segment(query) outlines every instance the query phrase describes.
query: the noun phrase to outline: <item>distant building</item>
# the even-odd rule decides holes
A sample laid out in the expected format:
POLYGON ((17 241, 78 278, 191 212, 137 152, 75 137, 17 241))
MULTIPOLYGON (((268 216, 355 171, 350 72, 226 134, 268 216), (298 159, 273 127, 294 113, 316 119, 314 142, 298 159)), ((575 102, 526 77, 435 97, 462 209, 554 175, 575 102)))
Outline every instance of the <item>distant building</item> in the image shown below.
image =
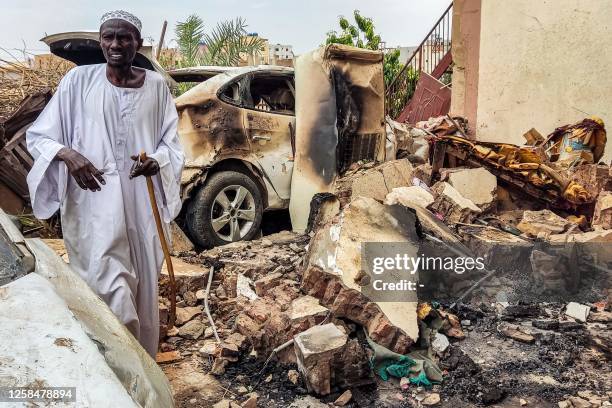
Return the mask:
POLYGON ((263 48, 259 53, 251 54, 241 53, 241 60, 239 64, 241 66, 266 65, 270 64, 269 55, 269 43, 267 39, 260 37, 258 33, 249 33, 245 38, 248 40, 255 39, 259 39, 263 41, 263 48))
POLYGON ((269 49, 269 60, 272 65, 276 65, 278 62, 293 61, 294 57, 293 48, 291 45, 275 44, 270 44, 269 49))
POLYGON ((408 47, 399 47, 400 52, 399 61, 403 64, 405 64, 408 60, 418 48, 417 46, 410 46, 408 47))

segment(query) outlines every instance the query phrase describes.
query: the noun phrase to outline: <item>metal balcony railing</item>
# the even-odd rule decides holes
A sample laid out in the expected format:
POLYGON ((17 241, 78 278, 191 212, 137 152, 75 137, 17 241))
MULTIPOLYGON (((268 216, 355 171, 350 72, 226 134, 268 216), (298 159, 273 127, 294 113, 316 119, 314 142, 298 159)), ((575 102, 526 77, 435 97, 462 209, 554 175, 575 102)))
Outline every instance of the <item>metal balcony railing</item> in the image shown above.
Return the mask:
POLYGON ((415 90, 419 77, 420 72, 424 72, 438 79, 445 73, 452 61, 451 49, 452 27, 452 14, 453 4, 451 3, 421 43, 416 49, 398 74, 391 82, 385 92, 387 114, 394 118, 399 115, 410 100, 415 90))

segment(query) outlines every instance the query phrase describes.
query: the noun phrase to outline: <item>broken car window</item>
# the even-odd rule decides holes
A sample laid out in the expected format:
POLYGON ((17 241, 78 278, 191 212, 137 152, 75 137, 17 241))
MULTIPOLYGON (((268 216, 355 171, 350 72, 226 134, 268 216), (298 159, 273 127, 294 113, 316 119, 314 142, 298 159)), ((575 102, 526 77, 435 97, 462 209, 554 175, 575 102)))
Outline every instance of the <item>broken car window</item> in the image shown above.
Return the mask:
POLYGON ((240 95, 240 88, 239 81, 235 81, 225 86, 219 95, 220 99, 224 100, 224 101, 234 105, 238 105, 238 106, 242 105, 240 95))
POLYGON ((295 115, 295 97, 293 91, 292 79, 284 76, 260 77, 255 76, 251 79, 249 88, 251 96, 252 104, 244 107, 256 110, 282 114, 295 115))

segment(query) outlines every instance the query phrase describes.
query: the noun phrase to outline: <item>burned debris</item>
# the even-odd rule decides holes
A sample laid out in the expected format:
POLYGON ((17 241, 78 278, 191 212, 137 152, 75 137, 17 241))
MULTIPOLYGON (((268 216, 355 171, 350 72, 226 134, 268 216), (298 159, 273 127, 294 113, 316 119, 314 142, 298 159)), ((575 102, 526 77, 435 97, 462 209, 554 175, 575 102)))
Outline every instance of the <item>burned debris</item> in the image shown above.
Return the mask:
MULTIPOLYGON (((188 367, 215 377, 215 387, 227 387, 226 406, 289 406, 306 400, 342 406, 478 406, 505 403, 520 406, 604 406, 610 403, 610 376, 604 369, 610 356, 610 242, 612 234, 608 211, 609 166, 593 163, 588 155, 568 168, 531 147, 485 144, 466 139, 461 134, 462 119, 442 117, 412 127, 387 120, 396 135, 397 159, 379 163, 368 161, 354 163, 335 179, 331 191, 313 196, 306 234, 282 233, 197 253, 181 252, 186 270, 177 274, 179 285, 177 327, 165 331, 159 360, 171 378, 177 367, 188 367), (451 270, 441 265, 419 270, 417 280, 422 286, 410 297, 381 297, 371 288, 378 277, 367 264, 366 242, 399 244, 404 252, 427 259, 436 256, 482 259, 483 269, 455 263, 451 270), (208 299, 219 341, 202 308, 209 266, 216 270, 208 299), (424 145, 426 161, 421 160, 424 145)), ((206 390, 181 387, 179 400, 205 401, 206 390)), ((160 309, 167 307, 165 282, 162 278, 160 309)), ((546 138, 535 137, 536 144, 544 145, 546 138)))

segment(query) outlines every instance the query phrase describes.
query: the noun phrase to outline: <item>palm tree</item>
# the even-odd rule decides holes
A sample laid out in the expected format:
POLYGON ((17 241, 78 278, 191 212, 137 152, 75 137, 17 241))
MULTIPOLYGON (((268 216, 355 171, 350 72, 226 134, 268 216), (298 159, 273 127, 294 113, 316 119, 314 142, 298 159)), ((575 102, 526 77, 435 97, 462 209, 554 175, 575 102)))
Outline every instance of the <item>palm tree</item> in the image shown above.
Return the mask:
POLYGON ((219 22, 209 34, 205 33, 203 20, 198 15, 191 15, 183 22, 178 22, 175 29, 176 40, 181 57, 179 65, 183 67, 203 65, 234 66, 239 64, 242 55, 260 55, 264 45, 264 41, 256 36, 248 36, 246 29, 247 26, 245 20, 239 17, 234 20, 219 22))

